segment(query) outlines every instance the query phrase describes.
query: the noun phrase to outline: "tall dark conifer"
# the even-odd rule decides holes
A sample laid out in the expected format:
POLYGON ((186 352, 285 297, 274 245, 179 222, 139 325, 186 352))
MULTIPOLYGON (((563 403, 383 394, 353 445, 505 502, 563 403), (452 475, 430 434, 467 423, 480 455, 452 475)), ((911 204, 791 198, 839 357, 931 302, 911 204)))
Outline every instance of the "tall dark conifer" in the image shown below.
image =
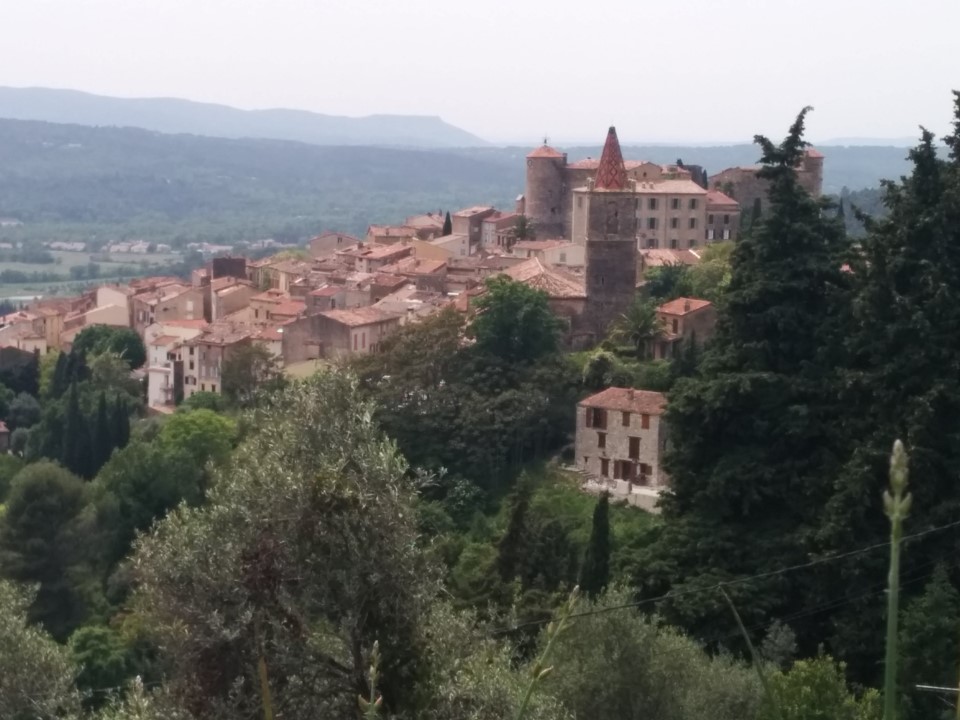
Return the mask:
POLYGON ((114 446, 114 431, 108 411, 107 401, 105 392, 101 391, 98 399, 97 410, 93 429, 92 464, 92 474, 96 474, 110 457, 114 446))
POLYGON ((444 236, 452 234, 452 220, 449 211, 446 211, 445 217, 442 229, 442 233, 444 236))
POLYGON ((610 578, 610 556, 611 550, 609 516, 609 493, 603 492, 598 500, 594 510, 591 534, 580 573, 579 581, 580 589, 590 597, 595 598, 606 588, 610 578))
POLYGON ((51 398, 59 398, 65 393, 69 385, 68 374, 69 354, 61 352, 58 356, 54 371, 53 377, 49 391, 51 398))
MULTIPOLYGON (((924 130, 920 144, 909 153, 913 168, 908 178, 884 184, 884 203, 888 212, 884 219, 866 219, 867 236, 860 242, 861 252, 850 262, 856 299, 849 343, 851 354, 840 397, 848 413, 843 429, 853 454, 836 480, 834 492, 824 507, 819 535, 820 552, 835 552, 886 541, 887 533, 880 492, 885 485, 889 450, 894 439, 902 439, 910 452, 911 477, 917 479, 910 522, 913 532, 949 523, 960 516, 960 314, 960 135, 946 138, 950 159, 940 158, 932 134, 924 130)), ((831 617, 830 649, 847 662, 856 681, 875 681, 877 669, 873 659, 882 655, 882 639, 871 630, 882 623, 882 608, 864 594, 885 582, 886 562, 882 554, 867 554, 820 569, 816 586, 821 587, 823 601, 840 591, 857 599, 843 606, 831 617)), ((901 568, 904 602, 921 587, 931 564, 939 560, 952 567, 960 553, 960 536, 955 531, 930 534, 906 546, 901 568)), ((956 98, 955 131, 960 134, 960 95, 956 98)))
POLYGON ((506 531, 499 543, 496 563, 496 567, 501 579, 505 582, 510 582, 516 577, 521 568, 523 555, 527 540, 527 517, 532 493, 529 482, 525 478, 521 478, 511 498, 509 519, 506 531))
POLYGON ((112 440, 115 448, 122 449, 128 444, 130 433, 130 420, 129 409, 121 396, 117 395, 114 405, 113 412, 113 433, 112 440))
POLYGON ((78 476, 86 478, 91 477, 92 459, 91 437, 88 428, 88 424, 80 406, 78 389, 76 383, 71 383, 68 391, 64 415, 64 433, 63 437, 61 461, 64 467, 78 476))
MULTIPOLYGON (((842 268, 845 244, 842 226, 798 184, 795 170, 807 144, 802 140, 806 110, 801 113, 779 146, 760 136, 755 139, 763 150, 761 177, 769 182, 768 208, 763 220, 734 247, 731 264, 731 281, 719 314, 716 336, 705 353, 696 377, 680 379, 671 393, 667 417, 676 441, 666 459, 672 490, 663 500, 664 530, 637 579, 645 593, 658 594, 669 589, 682 590, 772 570, 808 559, 813 535, 838 462, 835 436, 836 412, 835 366, 841 353, 847 298, 842 268)), ((802 606, 802 593, 791 577, 732 586, 731 590, 748 626, 802 606)), ((692 594, 664 609, 695 634, 715 636, 719 627, 736 631, 728 611, 715 595, 692 594)))

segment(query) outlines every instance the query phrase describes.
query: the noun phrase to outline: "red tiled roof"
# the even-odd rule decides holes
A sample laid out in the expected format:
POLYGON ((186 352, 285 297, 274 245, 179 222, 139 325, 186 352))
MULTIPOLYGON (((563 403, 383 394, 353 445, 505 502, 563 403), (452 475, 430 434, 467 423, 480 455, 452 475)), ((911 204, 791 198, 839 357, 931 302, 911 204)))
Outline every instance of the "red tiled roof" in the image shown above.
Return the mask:
POLYGON ((192 320, 160 320, 158 324, 176 327, 189 328, 197 328, 201 329, 207 327, 207 321, 200 319, 196 319, 192 320))
POLYGON ((658 311, 665 314, 676 315, 682 316, 703 309, 712 305, 712 302, 701 299, 681 297, 658 306, 658 311))
POLYGON ((582 400, 579 404, 583 406, 595 407, 615 411, 652 415, 661 415, 666 408, 667 400, 663 393, 626 388, 612 387, 582 400))
POLYGON ((595 189, 600 190, 625 190, 627 182, 627 176, 622 154, 615 128, 610 126, 599 164, 595 181, 595 189))
POLYGON ((824 158, 824 154, 812 147, 808 147, 805 152, 806 155, 812 158, 824 158))
POLYGON ((586 297, 586 292, 582 280, 557 269, 542 264, 539 259, 535 257, 513 266, 504 271, 505 275, 513 280, 547 293, 549 297, 556 299, 582 299, 586 297))
POLYGON ((739 204, 737 201, 718 190, 709 190, 707 193, 707 205, 720 207, 724 206, 735 207, 739 208, 739 204))
POLYGON ((525 157, 529 158, 563 158, 564 155, 548 145, 544 144, 531 152, 525 157))
POLYGON ((170 344, 182 340, 179 337, 170 335, 161 335, 154 339, 150 344, 152 346, 162 346, 170 344))
POLYGON ((319 314, 346 326, 355 327, 391 320, 398 320, 398 315, 385 312, 371 306, 365 306, 352 309, 347 309, 329 310, 319 314))
POLYGON ((291 300, 280 303, 269 311, 272 316, 278 315, 287 316, 295 316, 305 311, 306 307, 304 302, 299 300, 291 300))
POLYGON ((308 295, 315 297, 331 297, 338 294, 342 289, 341 287, 333 286, 325 286, 311 291, 308 295))

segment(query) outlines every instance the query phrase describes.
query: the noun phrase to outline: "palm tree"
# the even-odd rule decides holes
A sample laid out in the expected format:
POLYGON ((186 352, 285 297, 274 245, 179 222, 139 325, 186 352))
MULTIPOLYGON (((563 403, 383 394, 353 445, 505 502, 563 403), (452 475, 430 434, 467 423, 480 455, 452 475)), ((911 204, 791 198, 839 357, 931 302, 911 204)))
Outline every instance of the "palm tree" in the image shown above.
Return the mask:
POLYGON ((645 359, 648 355, 652 343, 663 335, 663 322, 657 311, 657 306, 651 301, 638 298, 614 323, 610 332, 610 339, 618 345, 631 347, 638 359, 645 359))

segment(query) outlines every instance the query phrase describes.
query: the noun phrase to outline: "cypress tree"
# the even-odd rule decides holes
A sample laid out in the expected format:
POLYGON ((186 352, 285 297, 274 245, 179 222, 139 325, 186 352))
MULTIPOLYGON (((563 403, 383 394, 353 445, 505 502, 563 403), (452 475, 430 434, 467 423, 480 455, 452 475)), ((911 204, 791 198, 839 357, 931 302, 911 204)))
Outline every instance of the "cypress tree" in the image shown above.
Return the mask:
POLYGON ((442 235, 446 236, 452 234, 452 221, 449 210, 447 211, 445 217, 442 230, 442 235))
POLYGON ((496 567, 501 579, 505 582, 510 582, 515 578, 522 566, 522 559, 528 536, 526 524, 532 491, 526 478, 521 478, 511 498, 509 519, 506 532, 499 542, 496 563, 496 567))
POLYGON ((111 425, 105 392, 101 391, 99 396, 93 434, 93 444, 92 453, 93 457, 92 472, 94 476, 110 457, 114 446, 114 430, 111 425))
MULTIPOLYGON (((796 168, 804 150, 804 109, 779 146, 760 136, 755 137, 763 152, 760 176, 769 182, 769 204, 764 220, 735 246, 731 259, 731 280, 719 313, 716 333, 694 377, 679 379, 672 390, 666 418, 675 437, 684 438, 667 451, 666 467, 671 479, 671 492, 660 501, 666 521, 662 535, 649 549, 643 577, 636 578, 646 595, 697 587, 773 570, 809 559, 813 536, 837 466, 836 366, 844 335, 848 299, 842 267, 845 238, 839 223, 797 183, 796 168)), ((739 585, 734 597, 748 627, 768 620, 773 613, 796 611, 803 604, 803 589, 793 577, 739 585)), ((727 609, 713 597, 701 593, 667 609, 673 620, 700 636, 715 635, 720 627, 737 633, 727 609)))
POLYGON ((114 406, 113 417, 113 422, 114 430, 112 440, 113 446, 119 449, 123 449, 129 443, 130 429, 130 422, 129 411, 126 404, 121 396, 117 394, 114 406))
POLYGON ((62 352, 58 355, 50 390, 50 394, 51 398, 61 398, 70 383, 67 378, 69 359, 68 354, 62 352))
POLYGON ((610 578, 610 555, 611 551, 609 517, 609 493, 603 492, 598 500, 594 510, 591 534, 580 573, 579 581, 580 589, 590 597, 595 599, 606 588, 610 578))
POLYGON ((63 437, 61 461, 64 467, 78 476, 86 478, 91 477, 92 451, 87 422, 80 407, 77 383, 73 382, 68 389, 64 418, 64 433, 63 437))

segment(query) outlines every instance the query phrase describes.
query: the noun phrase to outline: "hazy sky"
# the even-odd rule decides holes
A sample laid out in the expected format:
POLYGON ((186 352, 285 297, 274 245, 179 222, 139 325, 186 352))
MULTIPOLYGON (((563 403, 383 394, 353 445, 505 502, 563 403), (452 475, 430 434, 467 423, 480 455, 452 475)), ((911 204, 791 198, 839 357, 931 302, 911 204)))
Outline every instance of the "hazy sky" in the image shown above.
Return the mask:
POLYGON ((781 136, 801 106, 813 105, 808 138, 916 136, 919 123, 941 134, 949 127, 953 88, 960 88, 959 0, 485 0, 0 0, 0 85, 61 87, 121 96, 173 96, 250 108, 289 107, 343 115, 390 113, 435 115, 492 141, 535 142, 546 133, 557 142, 583 140, 601 143, 608 124, 616 124, 622 138, 635 141, 732 141, 749 139, 756 131, 781 136))

